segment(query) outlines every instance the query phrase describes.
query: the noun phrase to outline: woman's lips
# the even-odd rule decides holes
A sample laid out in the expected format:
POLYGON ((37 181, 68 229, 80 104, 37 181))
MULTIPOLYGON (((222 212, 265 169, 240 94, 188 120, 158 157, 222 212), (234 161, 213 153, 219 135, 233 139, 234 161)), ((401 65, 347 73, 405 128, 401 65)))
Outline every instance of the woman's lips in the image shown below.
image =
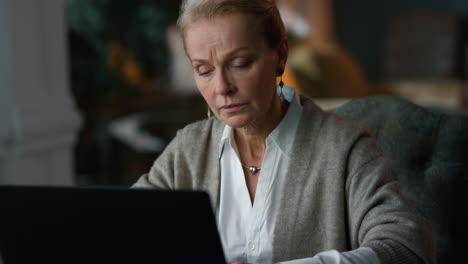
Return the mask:
POLYGON ((233 113, 242 110, 244 107, 245 109, 246 104, 231 104, 229 105, 225 105, 221 107, 221 110, 228 113, 233 113))

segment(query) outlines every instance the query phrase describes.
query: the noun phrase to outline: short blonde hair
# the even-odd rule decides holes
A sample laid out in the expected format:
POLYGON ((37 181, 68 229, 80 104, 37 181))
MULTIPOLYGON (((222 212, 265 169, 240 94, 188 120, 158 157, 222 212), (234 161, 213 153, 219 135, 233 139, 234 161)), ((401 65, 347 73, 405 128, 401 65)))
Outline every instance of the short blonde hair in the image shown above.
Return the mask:
POLYGON ((237 13, 251 15, 254 19, 258 21, 260 32, 269 47, 273 49, 277 49, 287 41, 285 28, 274 0, 184 0, 181 6, 179 20, 178 18, 177 25, 181 33, 185 48, 185 39, 186 31, 190 24, 200 19, 210 19, 216 16, 237 13))

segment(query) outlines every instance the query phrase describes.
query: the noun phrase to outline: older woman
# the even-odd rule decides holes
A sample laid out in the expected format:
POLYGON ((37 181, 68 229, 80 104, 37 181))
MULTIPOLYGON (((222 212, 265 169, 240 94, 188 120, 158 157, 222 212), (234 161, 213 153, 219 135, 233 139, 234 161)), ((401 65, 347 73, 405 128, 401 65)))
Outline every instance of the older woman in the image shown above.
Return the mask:
POLYGON ((181 130, 155 162, 149 174, 143 175, 134 186, 174 189, 194 189, 207 191, 211 197, 227 260, 254 263, 290 262, 297 263, 433 263, 429 232, 424 221, 407 203, 400 192, 398 183, 390 179, 388 164, 371 136, 362 128, 321 110, 308 98, 296 95, 293 88, 276 84, 277 77, 281 77, 288 56, 288 46, 283 25, 273 0, 187 0, 183 3, 178 24, 182 34, 187 54, 192 64, 197 86, 214 116, 190 125, 181 130))

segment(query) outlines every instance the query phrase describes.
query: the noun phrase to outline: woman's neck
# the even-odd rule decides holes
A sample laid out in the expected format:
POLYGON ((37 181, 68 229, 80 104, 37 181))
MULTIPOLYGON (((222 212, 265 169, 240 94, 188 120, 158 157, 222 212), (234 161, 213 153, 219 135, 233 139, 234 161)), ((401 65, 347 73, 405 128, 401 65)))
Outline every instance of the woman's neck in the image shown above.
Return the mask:
POLYGON ((251 164, 245 164, 251 166, 260 166, 262 162, 265 149, 265 141, 268 136, 278 125, 286 114, 289 104, 286 100, 278 102, 277 106, 272 109, 262 122, 257 121, 246 127, 234 129, 234 137, 239 153, 242 162, 247 163, 253 163, 251 164))

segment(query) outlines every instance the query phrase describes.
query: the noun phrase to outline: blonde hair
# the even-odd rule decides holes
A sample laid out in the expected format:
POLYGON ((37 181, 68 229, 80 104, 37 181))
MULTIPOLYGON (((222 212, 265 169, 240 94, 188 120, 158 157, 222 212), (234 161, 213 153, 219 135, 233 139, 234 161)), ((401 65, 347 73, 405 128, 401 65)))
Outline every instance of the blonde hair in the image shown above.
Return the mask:
POLYGON ((274 0, 184 0, 181 6, 179 18, 177 22, 177 25, 181 33, 185 48, 185 37, 187 28, 193 23, 200 19, 210 19, 216 16, 235 13, 239 13, 252 16, 253 19, 259 22, 258 27, 260 30, 259 34, 263 37, 269 47, 273 49, 277 49, 287 41, 285 28, 274 0))

